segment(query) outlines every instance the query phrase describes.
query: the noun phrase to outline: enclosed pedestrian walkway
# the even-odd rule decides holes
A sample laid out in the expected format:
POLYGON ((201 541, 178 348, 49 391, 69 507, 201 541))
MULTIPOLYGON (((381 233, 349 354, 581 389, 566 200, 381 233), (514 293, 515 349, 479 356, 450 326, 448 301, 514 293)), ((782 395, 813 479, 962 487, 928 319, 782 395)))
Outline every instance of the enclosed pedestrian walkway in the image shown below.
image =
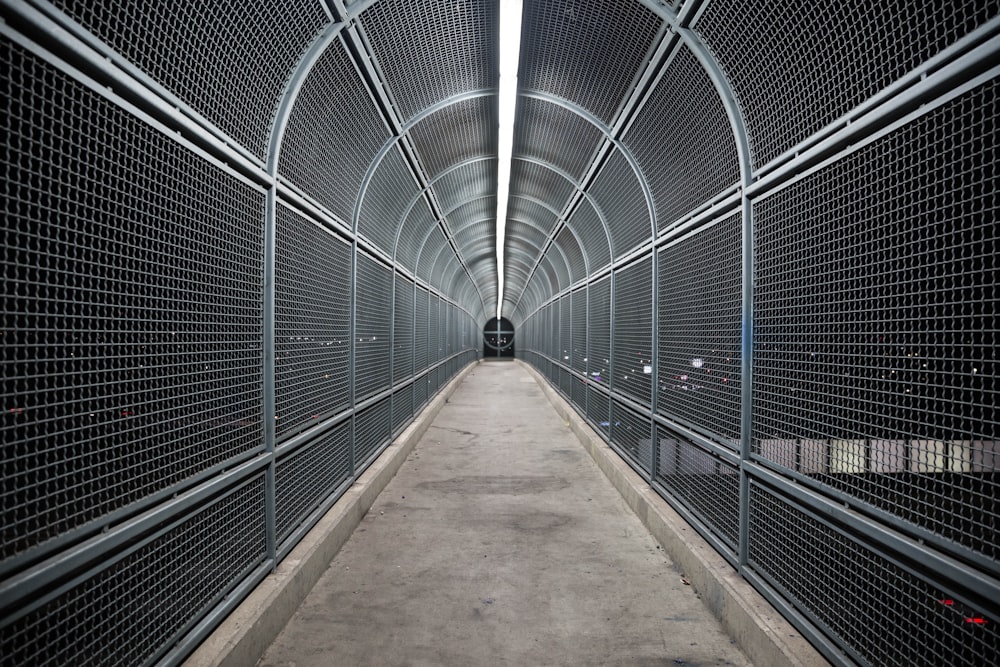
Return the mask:
MULTIPOLYGON (((608 479, 634 476, 639 486, 614 484, 663 545, 694 534, 727 569, 722 581, 746 587, 833 664, 891 666, 1000 664, 1000 342, 1000 223, 1000 5, 999 1, 516 0, 0 0, 0 249, 4 284, 0 309, 0 664, 177 666, 285 576, 306 547, 321 562, 346 535, 318 542, 317 529, 346 512, 360 520, 394 459, 462 374, 489 357, 525 364, 564 409, 565 420, 616 463, 608 479), (683 523, 658 533, 642 498, 667 505, 683 523)), ((715 616, 727 604, 705 580, 691 581, 715 616)), ((499 408, 535 384, 485 393, 499 408)), ((501 613, 499 592, 482 613, 501 613)), ((274 606, 297 606, 275 591, 274 606)))

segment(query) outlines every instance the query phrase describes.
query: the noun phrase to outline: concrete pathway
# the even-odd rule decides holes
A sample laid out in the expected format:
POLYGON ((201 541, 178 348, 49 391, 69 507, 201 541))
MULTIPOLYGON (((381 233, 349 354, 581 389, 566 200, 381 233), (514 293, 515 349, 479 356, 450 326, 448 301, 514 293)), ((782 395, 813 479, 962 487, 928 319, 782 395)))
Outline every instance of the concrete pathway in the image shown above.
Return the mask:
POLYGON ((472 370, 259 664, 269 666, 410 665, 748 665, 747 660, 715 620, 549 404, 537 384, 518 364, 486 361, 472 370))

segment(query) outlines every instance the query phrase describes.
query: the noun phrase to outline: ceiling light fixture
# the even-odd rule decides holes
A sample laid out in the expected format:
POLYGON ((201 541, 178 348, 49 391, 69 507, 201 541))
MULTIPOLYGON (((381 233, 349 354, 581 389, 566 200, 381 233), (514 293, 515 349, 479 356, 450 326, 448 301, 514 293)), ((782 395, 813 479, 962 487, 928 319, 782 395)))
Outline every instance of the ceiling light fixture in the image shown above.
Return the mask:
POLYGON ((499 15, 499 117, 498 158, 496 251, 498 278, 497 307, 496 317, 500 319, 504 297, 504 244, 513 142, 514 119, 517 91, 517 75, 520 47, 522 5, 521 0, 500 0, 499 15))

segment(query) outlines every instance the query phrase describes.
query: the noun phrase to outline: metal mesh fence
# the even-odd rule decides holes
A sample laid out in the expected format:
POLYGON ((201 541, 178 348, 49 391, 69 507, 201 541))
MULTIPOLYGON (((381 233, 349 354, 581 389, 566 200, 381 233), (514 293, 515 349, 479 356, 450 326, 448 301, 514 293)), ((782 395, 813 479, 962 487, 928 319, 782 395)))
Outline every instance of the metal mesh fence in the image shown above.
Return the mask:
POLYGON ((242 276, 261 274, 263 192, 200 157, 6 40, 0 42, 0 60, 6 83, 0 129, 5 155, 3 166, 3 358, 2 557, 9 557, 127 506, 261 445, 262 290, 259 281, 247 283, 242 276))
POLYGON ((832 527, 763 486, 752 483, 750 490, 749 516, 750 522, 749 563, 788 599, 849 646, 849 656, 860 664, 885 665, 944 664, 980 665, 1000 654, 1000 636, 991 618, 987 620, 971 600, 956 599, 953 593, 939 589, 911 569, 892 561, 845 532, 832 527), (897 631, 903 618, 908 630, 904 633, 897 631))
POLYGON ((725 543, 731 557, 735 557, 739 536, 739 487, 740 481, 738 468, 707 448, 698 445, 676 432, 662 426, 657 426, 658 460, 656 479, 662 483, 681 504, 693 513, 725 543))
POLYGON ((637 176, 624 156, 616 149, 609 155, 598 176, 588 191, 598 210, 602 213, 611 237, 611 242, 614 258, 620 258, 630 250, 648 240, 651 235, 652 223, 645 196, 637 176))
POLYGON ((994 528, 998 521, 996 463, 1000 426, 996 408, 996 293, 998 233, 991 216, 997 210, 996 165, 998 160, 997 83, 976 88, 755 205, 756 341, 754 352, 754 444, 756 454, 813 475, 817 480, 993 559, 999 557, 994 528), (795 448, 803 440, 824 451, 804 461, 794 459, 795 448))
POLYGON ((68 572, 62 586, 25 604, 4 620, 0 640, 3 661, 12 664, 67 664, 82 665, 137 664, 154 661, 175 643, 189 627, 190 620, 204 613, 265 558, 264 476, 260 473, 230 492, 149 534, 138 535, 130 548, 91 564, 74 579, 68 572))
POLYGON ((355 399, 360 400, 389 387, 390 382, 389 353, 389 337, 391 322, 391 295, 393 275, 387 267, 359 253, 357 257, 357 280, 359 285, 364 285, 364 289, 358 289, 356 295, 354 368, 355 399))
POLYGON ((363 82, 356 74, 346 46, 339 39, 327 49, 317 62, 301 89, 289 118, 281 146, 279 173, 318 201, 348 226, 352 224, 356 202, 369 167, 390 137, 386 122, 380 115, 363 82), (338 118, 340 122, 330 123, 329 118, 338 118))
POLYGON ((525 89, 538 90, 569 100, 587 109, 606 123, 610 123, 640 64, 647 53, 661 24, 650 11, 637 3, 617 3, 608 5, 568 3, 563 0, 546 0, 525 4, 523 21, 534 28, 523 32, 519 70, 519 85, 525 89))
POLYGON ((741 262, 742 249, 740 216, 733 215, 661 249, 659 259, 658 387, 657 411, 735 448, 740 438, 742 289, 741 262))
POLYGON ((279 542, 284 542, 290 532, 338 487, 348 480, 351 474, 350 445, 350 420, 345 420, 318 439, 305 446, 298 447, 286 455, 278 454, 275 471, 276 536, 279 542))
POLYGON ((913 3, 900 0, 873 5, 861 4, 847 5, 831 0, 813 3, 804 12, 799 4, 768 5, 742 0, 712 0, 695 25, 714 52, 733 87, 747 121, 756 165, 763 165, 842 116, 924 62, 932 58, 1000 12, 995 0, 978 0, 957 4, 941 0, 913 3))
POLYGON ((327 21, 320 6, 311 0, 265 0, 249 6, 231 1, 203 3, 191 2, 165 4, 114 0, 51 0, 53 4, 125 59, 259 157, 263 159, 275 112, 290 71, 327 21))
POLYGON ((351 280, 351 247, 349 243, 284 207, 279 207, 276 228, 275 331, 275 355, 276 433, 280 436, 294 433, 339 410, 345 409, 349 403, 350 323, 350 295, 341 288, 351 280))
POLYGON ((622 140, 634 156, 647 180, 653 199, 658 228, 662 230, 682 219, 688 213, 739 182, 739 172, 736 141, 731 130, 725 109, 707 74, 689 48, 681 48, 622 140), (670 142, 658 141, 657 137, 664 132, 665 118, 669 124, 670 142))
POLYGON ((614 337, 612 342, 613 376, 610 383, 616 391, 623 393, 646 405, 650 405, 653 373, 652 309, 651 304, 653 292, 652 258, 646 257, 616 272, 614 279, 614 300, 613 317, 614 337))

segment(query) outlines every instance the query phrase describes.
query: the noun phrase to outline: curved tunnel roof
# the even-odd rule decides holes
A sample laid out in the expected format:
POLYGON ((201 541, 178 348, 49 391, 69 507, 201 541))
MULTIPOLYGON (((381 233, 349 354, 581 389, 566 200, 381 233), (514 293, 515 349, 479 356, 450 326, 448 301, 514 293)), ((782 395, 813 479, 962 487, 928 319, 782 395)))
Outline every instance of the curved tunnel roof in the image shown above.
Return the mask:
POLYGON ((510 192, 505 224, 505 294, 498 295, 495 200, 497 188, 498 3, 494 0, 410 0, 403 2, 368 0, 266 0, 230 12, 223 3, 196 3, 168 14, 151 11, 136 15, 121 3, 63 1, 54 4, 128 60, 120 64, 177 98, 250 162, 265 167, 285 191, 320 209, 359 236, 373 251, 438 289, 483 322, 498 310, 518 324, 559 291, 597 276, 661 234, 735 194, 769 166, 788 159, 797 146, 949 44, 952 35, 968 32, 989 19, 986 7, 953 13, 912 8, 907 22, 892 13, 822 2, 796 33, 745 28, 779 24, 790 10, 734 0, 631 0, 612 3, 536 0, 524 3, 510 192), (832 43, 849 43, 834 62, 803 46, 820 36, 832 43), (202 26, 205 48, 192 49, 187 25, 202 26), (905 35, 867 37, 898 28, 907 25, 905 35))

